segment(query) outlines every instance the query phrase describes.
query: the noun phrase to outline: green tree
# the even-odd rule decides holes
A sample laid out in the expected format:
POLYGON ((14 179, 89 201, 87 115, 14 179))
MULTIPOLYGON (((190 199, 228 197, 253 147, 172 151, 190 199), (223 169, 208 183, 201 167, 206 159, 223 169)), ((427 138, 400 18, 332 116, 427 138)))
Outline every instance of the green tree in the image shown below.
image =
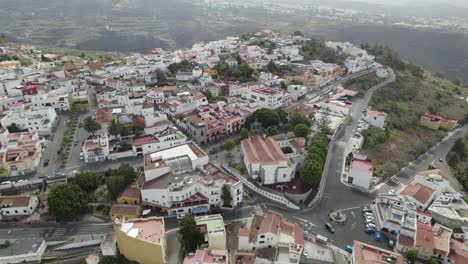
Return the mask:
POLYGON ((196 222, 193 215, 190 213, 186 215, 185 215, 183 219, 182 218, 180 222, 179 237, 182 247, 185 251, 186 252, 191 252, 195 251, 202 240, 202 235, 198 229, 196 225, 196 222))
POLYGON ((304 124, 299 124, 294 128, 294 132, 295 136, 300 137, 307 137, 309 135, 310 131, 310 129, 304 124))
POLYGON ((84 120, 84 129, 88 132, 92 134, 94 137, 94 133, 100 129, 101 129, 101 124, 98 123, 95 119, 90 116, 84 120))
POLYGON ((311 127, 312 123, 310 119, 298 113, 294 113, 291 118, 291 122, 294 127, 295 127, 299 124, 303 124, 307 126, 307 127, 311 127))
POLYGON ((242 128, 240 131, 241 140, 242 139, 247 139, 248 137, 248 129, 246 128, 242 128))
POLYGON ((224 145, 224 149, 228 152, 232 151, 234 148, 236 144, 235 144, 234 140, 230 139, 226 140, 226 141, 224 145))
POLYGON ((317 126, 322 133, 326 134, 330 134, 331 130, 330 129, 330 125, 331 121, 328 115, 328 113, 322 115, 321 116, 318 120, 317 125, 317 126))
POLYGON ((121 134, 123 127, 117 120, 112 120, 108 128, 108 133, 116 137, 121 134))
POLYGON ((8 126, 7 127, 8 132, 11 133, 16 133, 21 131, 19 127, 18 127, 16 123, 13 123, 8 126))
POLYGON ((323 165, 317 161, 316 160, 306 159, 302 165, 300 170, 300 174, 303 180, 308 183, 312 183, 315 184, 320 182, 322 173, 323 165))
POLYGON ((277 114, 279 118, 281 123, 287 123, 288 121, 288 113, 283 109, 279 108, 279 109, 274 110, 276 114, 277 114))
POLYGON ((464 160, 466 158, 467 154, 467 149, 464 141, 462 138, 458 138, 454 143, 454 145, 451 151, 458 155, 460 160, 464 160))
POLYGON ((80 188, 82 190, 89 193, 90 192, 95 190, 98 186, 99 180, 97 174, 90 172, 81 172, 74 177, 72 181, 73 183, 77 184, 80 188))
POLYGON ((325 160, 325 159, 327 155, 327 148, 319 145, 310 145, 308 148, 308 153, 315 153, 321 157, 321 160, 325 160))
POLYGON ((418 256, 418 251, 417 251, 413 249, 406 251, 406 258, 412 263, 414 263, 416 260, 418 256))
POLYGON ((251 125, 250 124, 256 120, 257 121, 261 123, 263 128, 267 128, 269 127, 278 125, 280 123, 280 119, 276 112, 272 110, 264 108, 256 110, 252 115, 248 117, 246 122, 249 127, 251 125))
POLYGON ((221 197, 223 201, 223 206, 226 207, 231 207, 232 205, 232 197, 230 189, 228 185, 226 184, 224 184, 222 188, 222 195, 221 197))
POLYGON ((50 192, 48 196, 48 202, 49 208, 51 213, 56 216, 60 220, 71 220, 75 218, 85 209, 86 205, 86 194, 82 191, 78 185, 74 184, 69 184, 65 185, 61 185, 53 188, 50 192))
POLYGON ((439 264, 439 263, 436 259, 432 258, 430 260, 429 258, 428 264, 439 264))
POLYGON ((269 129, 268 127, 267 134, 269 136, 273 136, 278 134, 279 133, 277 128, 275 127, 270 127, 269 129))
POLYGON ((111 176, 106 178, 106 184, 109 195, 109 198, 113 200, 124 190, 126 186, 126 182, 124 177, 120 176, 111 176))

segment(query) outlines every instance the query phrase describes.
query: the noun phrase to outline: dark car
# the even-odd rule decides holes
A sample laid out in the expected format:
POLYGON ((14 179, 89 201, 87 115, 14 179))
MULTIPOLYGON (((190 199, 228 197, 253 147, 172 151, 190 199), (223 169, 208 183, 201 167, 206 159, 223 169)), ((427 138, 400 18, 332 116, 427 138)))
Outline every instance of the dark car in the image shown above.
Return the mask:
POLYGON ((83 124, 81 123, 79 123, 79 128, 82 128, 83 126, 83 124))
POLYGON ((44 160, 43 166, 45 167, 48 166, 49 162, 49 159, 45 159, 47 160, 44 160))
POLYGON ((75 138, 74 143, 75 146, 78 145, 79 142, 77 138, 76 140, 75 138))
POLYGON ((326 223, 326 225, 325 225, 327 230, 332 233, 335 233, 335 229, 334 228, 330 223, 326 223))

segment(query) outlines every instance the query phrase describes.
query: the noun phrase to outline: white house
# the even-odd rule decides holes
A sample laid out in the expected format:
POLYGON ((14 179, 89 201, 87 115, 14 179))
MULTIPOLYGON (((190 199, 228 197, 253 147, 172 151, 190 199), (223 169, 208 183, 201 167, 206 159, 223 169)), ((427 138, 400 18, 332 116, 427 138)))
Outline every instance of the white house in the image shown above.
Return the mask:
POLYGON ((185 135, 177 129, 170 127, 163 131, 155 132, 157 133, 138 136, 133 138, 132 146, 133 152, 137 155, 143 155, 183 144, 187 139, 185 135))
POLYGON ((373 165, 371 160, 368 160, 366 156, 356 155, 351 161, 350 167, 349 174, 347 178, 349 183, 360 187, 365 189, 369 189, 373 173, 373 165))
POLYGON ((106 160, 108 156, 110 151, 108 137, 106 134, 101 134, 96 138, 88 140, 87 140, 83 143, 82 150, 84 156, 84 160, 86 163, 90 163, 104 161, 106 160))
POLYGON ((21 129, 26 130, 31 133, 36 132, 40 135, 48 135, 52 134, 52 129, 55 123, 57 116, 55 109, 52 107, 40 107, 42 108, 33 109, 17 110, 11 111, 5 116, 0 121, 3 128, 7 128, 9 126, 14 123, 21 129))
POLYGON ((369 125, 383 129, 384 129, 386 125, 387 115, 388 117, 387 113, 384 112, 374 111, 369 110, 365 112, 364 118, 365 120, 369 125))
POLYGON ((246 96, 247 99, 251 99, 255 101, 259 107, 263 108, 272 109, 272 110, 277 109, 284 106, 284 98, 282 98, 286 95, 282 91, 270 88, 264 87, 265 88, 261 88, 255 89, 250 91, 246 96))
POLYGON ((307 87, 300 85, 288 85, 287 89, 290 94, 292 98, 292 100, 297 101, 303 97, 307 94, 307 87))
POLYGON ((264 138, 260 136, 257 136, 251 139, 246 139, 241 142, 241 147, 242 151, 241 154, 248 173, 253 179, 260 179, 262 184, 273 184, 290 181, 294 178, 295 166, 290 160, 282 151, 276 141, 271 137, 264 138))
POLYGON ((69 101, 68 98, 68 94, 54 94, 48 93, 50 94, 46 94, 36 95, 32 97, 31 98, 31 102, 36 108, 39 107, 52 107, 56 110, 61 111, 66 111, 70 109, 69 101))
POLYGON ((11 196, 0 196, 0 220, 5 219, 11 219, 15 218, 26 217, 30 215, 34 212, 38 205, 39 201, 37 196, 21 195, 13 195, 11 196))

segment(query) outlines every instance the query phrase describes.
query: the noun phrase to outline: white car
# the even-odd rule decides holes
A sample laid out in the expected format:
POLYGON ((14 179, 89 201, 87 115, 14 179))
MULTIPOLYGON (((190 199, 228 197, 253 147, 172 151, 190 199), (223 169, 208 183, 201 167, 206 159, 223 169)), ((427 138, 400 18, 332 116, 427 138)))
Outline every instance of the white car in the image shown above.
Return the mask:
POLYGON ((365 212, 364 215, 366 217, 373 217, 373 214, 369 212, 365 212))
POLYGON ((80 152, 80 160, 84 160, 84 153, 82 152, 80 152))
POLYGON ((13 183, 10 181, 5 181, 0 184, 1 185, 8 185, 13 183))
POLYGON ((371 223, 365 224, 367 225, 365 226, 370 228, 375 229, 375 224, 371 223))
POLYGON ((393 189, 388 192, 388 193, 393 195, 394 193, 395 195, 395 189, 394 191, 393 189))

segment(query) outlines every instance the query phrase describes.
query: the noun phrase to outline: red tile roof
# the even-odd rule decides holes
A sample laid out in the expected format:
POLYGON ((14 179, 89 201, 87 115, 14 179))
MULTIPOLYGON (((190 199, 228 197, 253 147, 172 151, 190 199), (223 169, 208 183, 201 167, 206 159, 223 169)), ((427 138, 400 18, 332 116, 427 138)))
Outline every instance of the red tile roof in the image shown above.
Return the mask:
POLYGON ((139 188, 137 187, 127 186, 123 192, 119 194, 118 198, 123 197, 128 197, 133 198, 140 199, 141 195, 141 192, 139 188))
POLYGON ((433 251, 434 247, 434 234, 430 225, 423 224, 421 223, 417 223, 415 248, 416 247, 425 249, 431 252, 433 251))
POLYGON ((413 238, 407 236, 401 235, 399 235, 398 242, 400 244, 405 247, 409 248, 413 248, 414 246, 414 242, 413 238))
POLYGON ((353 258, 355 264, 389 264, 383 257, 390 257, 394 259, 394 264, 404 264, 404 259, 402 255, 398 253, 393 252, 377 247, 373 246, 354 240, 353 249, 353 258))
POLYGON ((404 188, 402 192, 399 194, 404 195, 411 196, 422 204, 426 204, 431 197, 434 191, 434 190, 421 184, 417 183, 416 184, 412 183, 411 184, 404 188))
POLYGON ((353 170, 368 171, 372 172, 373 170, 373 166, 372 161, 369 160, 353 159, 351 163, 351 169, 353 170))
POLYGON ((246 157, 250 163, 275 164, 282 162, 289 160, 283 152, 282 152, 277 143, 274 139, 270 137, 265 138, 258 136, 251 139, 246 139, 241 142, 242 148, 246 157))
POLYGON ((152 135, 141 135, 143 136, 138 136, 133 138, 132 145, 135 146, 141 146, 147 144, 157 143, 160 141, 157 139, 152 135))
POLYGON ((140 206, 138 205, 124 204, 113 204, 109 212, 110 215, 120 216, 125 215, 137 215, 140 209, 140 206))
POLYGON ((278 213, 271 211, 269 211, 264 218, 261 224, 259 229, 258 234, 262 234, 269 233, 278 234, 279 229, 281 225, 282 215, 278 213))

